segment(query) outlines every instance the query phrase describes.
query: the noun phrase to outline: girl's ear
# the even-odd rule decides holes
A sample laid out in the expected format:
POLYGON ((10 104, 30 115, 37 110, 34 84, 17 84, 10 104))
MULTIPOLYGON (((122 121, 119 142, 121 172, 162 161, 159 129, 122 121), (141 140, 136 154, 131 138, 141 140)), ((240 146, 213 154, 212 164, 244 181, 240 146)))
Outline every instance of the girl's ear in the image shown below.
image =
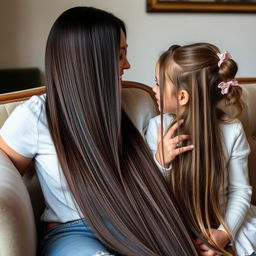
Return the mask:
POLYGON ((178 102, 180 106, 185 106, 189 101, 189 93, 185 90, 181 89, 183 90, 179 90, 178 95, 178 102))

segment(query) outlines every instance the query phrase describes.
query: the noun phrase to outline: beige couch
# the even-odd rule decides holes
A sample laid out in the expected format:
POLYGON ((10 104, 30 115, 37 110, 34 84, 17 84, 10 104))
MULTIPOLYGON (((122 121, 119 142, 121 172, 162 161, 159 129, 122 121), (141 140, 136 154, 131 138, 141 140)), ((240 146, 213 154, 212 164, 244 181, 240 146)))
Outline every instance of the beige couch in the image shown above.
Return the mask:
MULTIPOLYGON (((4 154, 0 152, 0 245, 0 256, 36 256, 36 250, 37 238, 36 231, 40 235, 40 216, 44 206, 44 202, 35 172, 30 168, 22 178, 13 165, 4 154)), ((127 113, 143 135, 149 119, 157 114, 157 108, 150 88, 138 83, 130 82, 124 82, 124 88, 122 91, 122 103, 127 113)), ((243 94, 247 107, 241 118, 252 150, 249 160, 249 168, 251 183, 256 190, 256 178, 254 173, 256 168, 256 112, 253 105, 256 104, 256 84, 247 84, 243 86, 243 94)), ((21 101, 34 94, 40 94, 44 92, 44 87, 15 94, 0 95, 0 127, 13 110, 21 101)), ((253 202, 256 203, 256 193, 254 193, 253 202)), ((256 79, 251 81, 256 83, 256 79)), ((248 80, 243 81, 248 83, 248 80)))

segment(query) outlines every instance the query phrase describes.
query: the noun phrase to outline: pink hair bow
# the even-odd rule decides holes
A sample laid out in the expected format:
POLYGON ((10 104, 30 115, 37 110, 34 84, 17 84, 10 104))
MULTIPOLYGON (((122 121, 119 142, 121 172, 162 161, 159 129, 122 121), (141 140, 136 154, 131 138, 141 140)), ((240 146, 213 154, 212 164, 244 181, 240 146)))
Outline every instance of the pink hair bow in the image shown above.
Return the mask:
POLYGON ((219 83, 218 88, 222 89, 221 90, 221 94, 223 95, 228 93, 230 87, 233 86, 239 86, 239 84, 237 80, 235 79, 233 79, 226 82, 223 82, 219 83))
POLYGON ((218 67, 220 67, 224 60, 230 59, 233 57, 226 51, 223 53, 217 53, 217 54, 219 58, 220 59, 218 63, 218 67))

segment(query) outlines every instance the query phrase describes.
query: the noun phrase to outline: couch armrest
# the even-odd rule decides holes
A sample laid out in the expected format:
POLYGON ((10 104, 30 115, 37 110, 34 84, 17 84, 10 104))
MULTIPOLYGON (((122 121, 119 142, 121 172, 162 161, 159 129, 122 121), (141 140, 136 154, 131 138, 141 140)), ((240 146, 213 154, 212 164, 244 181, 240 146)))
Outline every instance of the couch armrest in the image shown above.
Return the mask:
POLYGON ((0 222, 0 255, 17 256, 36 256, 36 231, 34 221, 34 217, 29 196, 26 188, 21 176, 20 175, 17 170, 7 156, 0 150, 0 222))

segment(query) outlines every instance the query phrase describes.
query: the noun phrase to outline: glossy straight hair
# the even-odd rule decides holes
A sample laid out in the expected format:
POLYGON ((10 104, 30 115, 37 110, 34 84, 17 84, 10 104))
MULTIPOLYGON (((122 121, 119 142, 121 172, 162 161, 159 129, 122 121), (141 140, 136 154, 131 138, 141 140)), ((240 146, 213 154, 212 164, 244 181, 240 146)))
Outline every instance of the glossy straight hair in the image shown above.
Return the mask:
POLYGON ((160 172, 155 165, 151 155, 142 137, 121 108, 119 70, 120 31, 125 29, 123 22, 111 14, 94 8, 84 7, 77 7, 66 11, 56 20, 49 34, 46 50, 46 69, 47 87, 46 108, 49 129, 55 146, 58 158, 71 192, 79 208, 81 215, 89 224, 103 243, 112 251, 122 255, 143 255, 154 256, 161 255, 186 256, 197 255, 193 242, 174 199, 160 172))
POLYGON ((238 68, 236 62, 232 59, 225 59, 219 68, 218 66, 219 58, 217 54, 219 50, 216 46, 206 43, 199 43, 185 46, 174 45, 161 55, 158 62, 160 73, 160 104, 163 108, 163 99, 164 87, 170 85, 165 82, 172 81, 172 93, 178 98, 178 91, 182 89, 187 91, 189 95, 189 101, 185 110, 181 112, 177 104, 178 113, 174 122, 180 119, 184 119, 184 122, 178 130, 176 135, 181 134, 186 134, 190 135, 190 140, 182 143, 185 145, 194 144, 194 149, 178 156, 173 162, 169 183, 185 216, 187 216, 187 225, 196 237, 200 237, 204 241, 222 255, 231 255, 231 253, 218 247, 206 230, 210 228, 217 228, 221 224, 223 225, 230 236, 231 241, 232 238, 224 219, 219 200, 224 198, 224 181, 226 169, 225 163, 226 163, 222 133, 220 129, 220 124, 234 121, 241 113, 243 106, 241 95, 242 91, 240 87, 231 87, 228 94, 222 95, 218 84, 223 81, 234 79, 238 68), (220 107, 222 101, 222 104, 230 107, 233 111, 227 114, 220 107))

